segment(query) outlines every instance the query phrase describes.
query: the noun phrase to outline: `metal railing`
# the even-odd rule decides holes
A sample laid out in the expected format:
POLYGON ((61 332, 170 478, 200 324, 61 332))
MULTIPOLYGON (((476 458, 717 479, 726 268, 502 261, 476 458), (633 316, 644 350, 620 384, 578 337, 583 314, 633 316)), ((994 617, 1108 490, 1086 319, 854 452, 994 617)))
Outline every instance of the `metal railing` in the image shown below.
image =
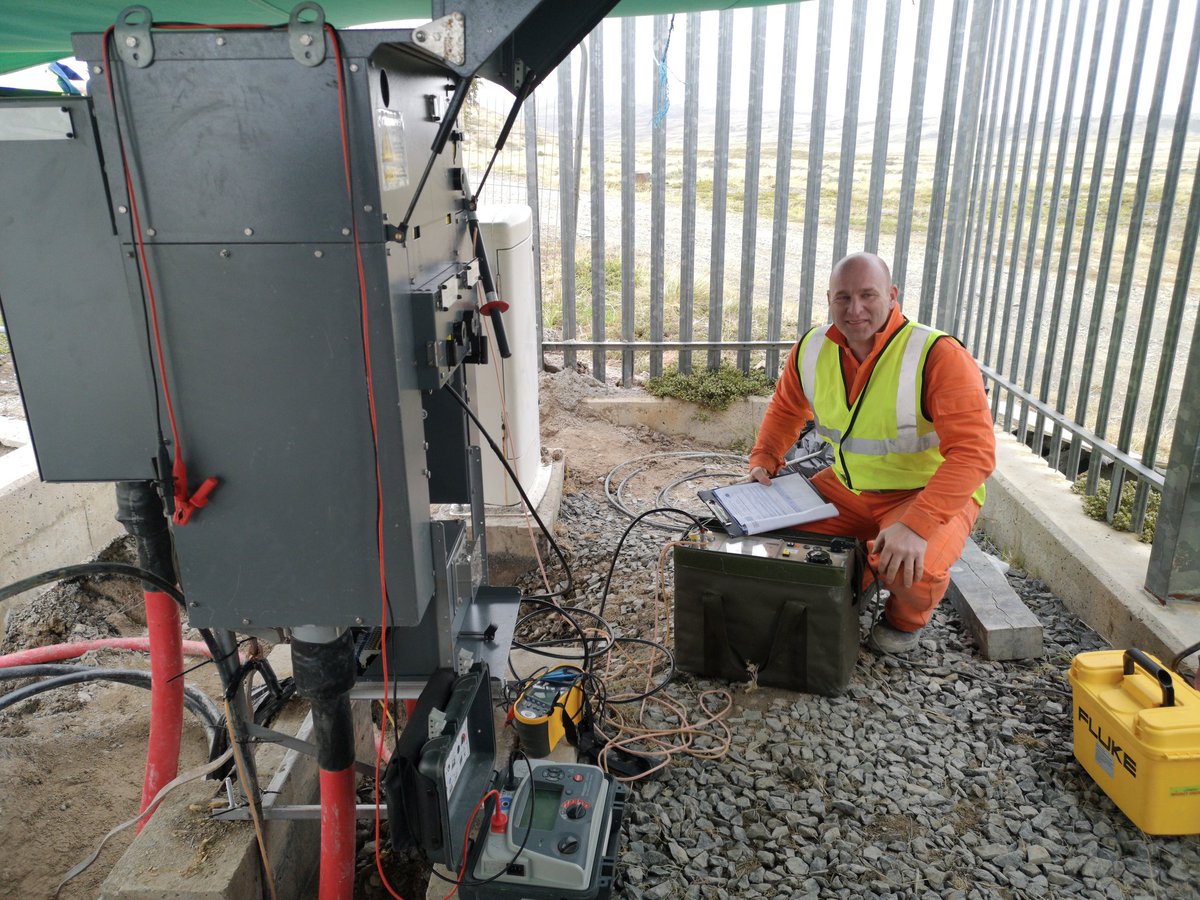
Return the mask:
MULTIPOLYGON (((890 260, 906 314, 956 334, 978 359, 990 387, 994 417, 1071 478, 1084 474, 1089 494, 1109 479, 1111 522, 1127 480, 1136 484, 1130 529, 1141 532, 1152 492, 1162 490, 1171 550, 1154 550, 1175 560, 1177 543, 1194 541, 1180 516, 1200 515, 1200 502, 1164 475, 1163 436, 1170 433, 1188 479, 1200 433, 1200 389, 1187 394, 1178 351, 1194 347, 1197 300, 1189 285, 1200 223, 1200 123, 1193 111, 1200 46, 1200 6, 1193 0, 857 0, 852 4, 818 0, 769 8, 606 21, 526 106, 524 131, 484 192, 484 201, 537 199, 539 352, 562 352, 565 365, 586 364, 595 378, 631 385, 638 373, 660 374, 666 364, 717 366, 722 360, 775 373, 790 343, 825 315, 820 293, 831 264, 848 250, 870 249, 890 260)), ((480 131, 507 111, 480 101, 480 131)), ((491 143, 482 137, 467 162, 481 169, 491 143)), ((1199 585, 1155 593, 1200 595, 1199 585)))

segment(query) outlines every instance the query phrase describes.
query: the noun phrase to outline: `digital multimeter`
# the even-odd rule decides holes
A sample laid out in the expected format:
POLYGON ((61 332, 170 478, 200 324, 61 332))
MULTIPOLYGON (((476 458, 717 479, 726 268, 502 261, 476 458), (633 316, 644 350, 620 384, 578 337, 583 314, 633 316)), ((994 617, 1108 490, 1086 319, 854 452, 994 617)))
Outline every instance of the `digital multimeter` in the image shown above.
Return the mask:
POLYGON ((564 717, 577 725, 580 721, 583 703, 583 692, 579 683, 585 673, 577 666, 565 664, 553 668, 542 674, 519 695, 513 706, 513 724, 520 738, 522 748, 532 757, 547 757, 567 731, 564 717))
POLYGON ((596 900, 610 896, 626 792, 624 787, 596 766, 534 760, 514 764, 519 781, 512 790, 500 789, 499 810, 508 816, 502 832, 484 831, 459 891, 466 900, 484 900, 488 898, 520 898, 524 900, 596 900))

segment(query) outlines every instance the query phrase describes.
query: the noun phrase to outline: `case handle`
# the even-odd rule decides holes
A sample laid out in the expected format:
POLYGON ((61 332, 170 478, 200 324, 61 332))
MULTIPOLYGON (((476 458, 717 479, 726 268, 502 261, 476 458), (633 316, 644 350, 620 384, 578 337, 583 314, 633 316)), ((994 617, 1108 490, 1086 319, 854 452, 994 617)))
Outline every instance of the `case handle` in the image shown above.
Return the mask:
POLYGON ((1174 689, 1173 682, 1170 672, 1140 650, 1131 648, 1125 651, 1123 659, 1123 667, 1124 675, 1128 676, 1134 673, 1135 664, 1140 666, 1157 680, 1162 691, 1162 707, 1174 707, 1174 689))

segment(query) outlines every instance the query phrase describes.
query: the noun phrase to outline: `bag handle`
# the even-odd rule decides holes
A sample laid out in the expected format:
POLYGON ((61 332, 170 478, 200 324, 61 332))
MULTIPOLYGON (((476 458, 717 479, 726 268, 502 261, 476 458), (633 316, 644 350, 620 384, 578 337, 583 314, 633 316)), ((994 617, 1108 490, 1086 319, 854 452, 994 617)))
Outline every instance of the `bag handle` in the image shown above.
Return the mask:
POLYGON ((1135 668, 1135 664, 1142 667, 1149 674, 1157 680, 1162 692, 1162 707, 1174 707, 1174 688, 1171 673, 1139 649, 1126 649, 1123 658, 1123 666, 1124 676, 1133 675, 1135 668))

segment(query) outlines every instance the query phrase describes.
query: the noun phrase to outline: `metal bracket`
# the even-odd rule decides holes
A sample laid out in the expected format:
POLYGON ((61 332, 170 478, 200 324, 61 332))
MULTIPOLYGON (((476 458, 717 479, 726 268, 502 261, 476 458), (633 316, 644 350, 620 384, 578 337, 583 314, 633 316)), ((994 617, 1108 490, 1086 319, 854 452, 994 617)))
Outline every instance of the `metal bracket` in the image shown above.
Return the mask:
POLYGON ((323 63, 326 57, 325 38, 325 15, 321 6, 314 2, 302 2, 292 9, 288 24, 289 46, 293 57, 303 65, 314 67, 323 63), (300 15, 305 12, 312 12, 316 18, 310 21, 301 20, 300 15))
MULTIPOLYGON (((310 757, 317 758, 318 750, 315 744, 254 723, 247 723, 246 728, 247 735, 253 739, 277 744, 310 757)), ((375 767, 373 763, 355 759, 353 764, 357 772, 366 775, 374 775, 375 767)))
POLYGON ((463 65, 466 59, 465 46, 465 19, 463 13, 455 12, 413 29, 412 39, 415 44, 430 53, 455 65, 463 65))
POLYGON ((124 64, 146 69, 154 60, 154 50, 151 30, 153 22, 151 12, 146 6, 137 5, 126 8, 120 12, 113 28, 117 52, 124 64))

